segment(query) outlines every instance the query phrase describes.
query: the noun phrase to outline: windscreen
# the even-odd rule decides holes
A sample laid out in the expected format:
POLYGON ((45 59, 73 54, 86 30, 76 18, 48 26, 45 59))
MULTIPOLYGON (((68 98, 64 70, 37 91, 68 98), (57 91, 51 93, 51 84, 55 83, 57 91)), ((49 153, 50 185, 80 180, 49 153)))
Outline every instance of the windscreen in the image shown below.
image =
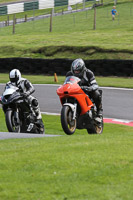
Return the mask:
POLYGON ((5 88, 7 89, 11 89, 18 90, 18 87, 17 87, 12 84, 7 84, 5 88))
POLYGON ((65 81, 64 84, 69 84, 67 83, 72 84, 80 81, 81 80, 77 77, 73 76, 68 76, 65 81))

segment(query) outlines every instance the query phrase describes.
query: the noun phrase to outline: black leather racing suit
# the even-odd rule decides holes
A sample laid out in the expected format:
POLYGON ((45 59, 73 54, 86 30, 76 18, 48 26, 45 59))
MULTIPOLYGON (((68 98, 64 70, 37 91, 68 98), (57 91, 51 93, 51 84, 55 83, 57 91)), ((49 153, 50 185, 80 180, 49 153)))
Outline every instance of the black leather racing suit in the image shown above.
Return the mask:
MULTIPOLYGON (((97 108, 97 112, 98 114, 102 114, 102 95, 99 91, 99 87, 95 79, 95 77, 92 71, 86 68, 86 70, 84 72, 82 77, 80 77, 81 81, 81 84, 80 85, 83 90, 87 93, 89 93, 89 95, 94 101, 97 108)), ((66 76, 70 76, 72 75, 76 76, 70 71, 68 72, 67 72, 66 76)))

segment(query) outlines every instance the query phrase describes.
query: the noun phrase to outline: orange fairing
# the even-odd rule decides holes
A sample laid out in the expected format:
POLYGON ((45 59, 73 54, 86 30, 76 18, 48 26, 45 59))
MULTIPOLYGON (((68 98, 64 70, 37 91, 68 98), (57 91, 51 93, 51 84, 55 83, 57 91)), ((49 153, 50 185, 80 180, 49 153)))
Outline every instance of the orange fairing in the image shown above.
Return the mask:
POLYGON ((70 96, 71 97, 75 98, 78 102, 81 108, 81 115, 86 113, 89 109, 90 110, 93 105, 92 101, 89 98, 84 92, 81 88, 77 83, 79 82, 79 79, 75 77, 71 76, 72 77, 68 77, 65 82, 64 85, 60 86, 57 90, 57 94, 59 95, 61 103, 62 104, 64 98, 68 98, 68 100, 70 96))

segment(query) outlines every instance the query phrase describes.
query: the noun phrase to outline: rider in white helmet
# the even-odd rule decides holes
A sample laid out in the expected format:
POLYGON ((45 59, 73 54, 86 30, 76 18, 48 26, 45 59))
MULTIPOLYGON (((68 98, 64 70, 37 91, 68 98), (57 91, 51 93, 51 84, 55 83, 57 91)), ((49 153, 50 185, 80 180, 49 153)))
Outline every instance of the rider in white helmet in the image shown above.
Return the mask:
POLYGON ((21 74, 19 70, 18 69, 14 69, 10 71, 9 76, 10 81, 6 84, 6 87, 11 84, 14 85, 19 88, 20 91, 25 99, 32 107, 36 115, 36 123, 39 124, 40 128, 44 128, 44 127, 41 114, 38 102, 36 98, 30 95, 35 91, 35 90, 33 86, 30 81, 26 79, 21 77, 21 74))

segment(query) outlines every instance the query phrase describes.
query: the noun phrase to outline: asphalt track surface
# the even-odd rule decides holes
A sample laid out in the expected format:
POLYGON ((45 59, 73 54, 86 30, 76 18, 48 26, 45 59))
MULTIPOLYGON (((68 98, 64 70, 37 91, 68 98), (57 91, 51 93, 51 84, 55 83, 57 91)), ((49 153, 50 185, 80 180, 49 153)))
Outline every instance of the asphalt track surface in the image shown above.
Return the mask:
POLYGON ((0 140, 8 139, 11 138, 9 139, 23 138, 36 138, 51 137, 55 137, 60 136, 62 135, 55 135, 41 134, 36 134, 22 133, 13 133, 3 132, 1 133, 0 134, 0 140))
MULTIPOLYGON (((103 91, 103 110, 104 118, 112 118, 128 120, 133 120, 133 89, 115 88, 101 88, 103 91)), ((36 92, 32 95, 36 97, 37 97, 38 100, 40 105, 41 112, 59 114, 61 110, 61 106, 59 98, 57 95, 56 91, 59 86, 60 85, 53 85, 47 84, 43 85, 39 84, 40 85, 34 85, 36 92)), ((39 137, 49 137, 49 135, 26 134, 20 133, 22 134, 10 133, 0 133, 0 139, 12 138, 39 137)), ((4 90, 5 84, 0 84, 0 96, 4 90)))
MULTIPOLYGON (((107 118, 115 118, 120 119, 133 120, 133 89, 129 89, 111 88, 101 88, 103 91, 103 109, 104 117, 107 118)), ((60 113, 61 108, 61 104, 60 103, 59 98, 56 93, 56 91, 59 86, 60 85, 34 85, 36 91, 34 94, 38 99, 40 106, 42 112, 59 113, 60 113)))

